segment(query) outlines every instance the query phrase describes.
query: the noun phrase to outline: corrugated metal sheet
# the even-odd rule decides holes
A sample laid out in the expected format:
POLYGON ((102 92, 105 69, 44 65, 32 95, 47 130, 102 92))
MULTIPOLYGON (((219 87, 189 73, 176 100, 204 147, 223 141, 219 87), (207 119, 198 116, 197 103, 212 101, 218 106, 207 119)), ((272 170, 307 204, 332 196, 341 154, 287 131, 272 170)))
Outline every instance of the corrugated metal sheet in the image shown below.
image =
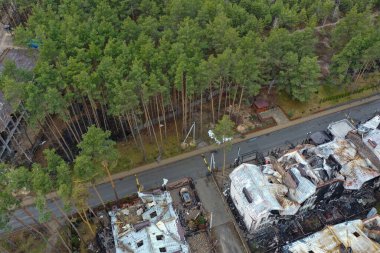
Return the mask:
POLYGON ((364 144, 368 146, 377 157, 379 160, 380 158, 380 130, 376 129, 371 131, 363 137, 363 140, 364 144), (377 145, 375 146, 371 145, 370 141, 374 142, 377 145))
POLYGON ((368 181, 380 175, 371 163, 359 155, 354 145, 352 145, 348 140, 337 138, 332 141, 328 143, 321 145, 317 147, 312 150, 317 154, 327 159, 331 154, 342 167, 339 174, 345 177, 345 181, 344 186, 347 189, 360 189, 363 184, 368 181))
POLYGON ((344 119, 339 121, 331 123, 327 128, 330 132, 332 134, 336 137, 343 138, 347 135, 347 133, 355 129, 355 127, 346 119, 344 119))
POLYGON ((367 237, 363 230, 364 226, 362 220, 354 220, 327 227, 321 231, 313 234, 307 237, 287 245, 283 247, 284 252, 301 253, 307 253, 311 252, 318 253, 339 253, 341 248, 351 248, 353 253, 365 253, 380 252, 380 245, 367 237))
POLYGON ((240 214, 241 214, 248 229, 253 229, 254 226, 262 220, 268 218, 272 211, 278 211, 283 214, 289 215, 293 215, 299 210, 300 204, 285 197, 288 192, 288 188, 284 185, 274 182, 269 179, 275 175, 275 170, 271 170, 269 166, 265 167, 267 174, 264 174, 258 166, 251 164, 242 164, 234 170, 230 175, 231 183, 230 193, 233 201, 240 214), (245 188, 252 198, 252 201, 248 201, 243 192, 245 188))

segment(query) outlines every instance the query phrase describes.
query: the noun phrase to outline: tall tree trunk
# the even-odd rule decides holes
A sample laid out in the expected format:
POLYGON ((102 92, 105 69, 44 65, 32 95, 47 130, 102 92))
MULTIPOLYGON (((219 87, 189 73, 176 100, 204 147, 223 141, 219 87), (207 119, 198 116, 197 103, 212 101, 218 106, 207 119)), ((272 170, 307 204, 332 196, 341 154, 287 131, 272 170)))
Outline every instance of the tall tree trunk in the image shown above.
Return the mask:
POLYGON ((77 207, 76 210, 77 208, 77 213, 80 217, 83 222, 87 225, 92 235, 95 236, 95 233, 92 227, 90 222, 89 221, 85 210, 79 210, 77 207), (84 213, 81 213, 82 212, 84 213))
POLYGON ((140 100, 142 100, 142 104, 145 118, 145 123, 143 124, 143 128, 144 128, 148 129, 148 133, 149 133, 150 140, 152 140, 152 137, 153 135, 150 127, 149 120, 146 109, 145 108, 145 102, 144 104, 143 99, 140 100), (146 124, 146 128, 145 126, 146 124))
POLYGON ((53 120, 49 114, 47 115, 49 116, 47 116, 50 121, 51 121, 52 125, 55 129, 58 134, 62 140, 62 141, 67 148, 67 149, 69 153, 72 158, 73 161, 74 157, 71 151, 70 147, 67 143, 65 139, 60 132, 60 131, 56 126, 53 120))
POLYGON ((70 142, 75 144, 76 142, 77 144, 75 133, 74 135, 73 131, 70 126, 68 122, 66 121, 64 121, 64 124, 67 126, 64 128, 69 130, 68 134, 68 138, 70 141, 70 142))
POLYGON ((192 97, 191 95, 186 98, 187 100, 187 121, 189 126, 191 126, 193 122, 192 117, 192 97))
POLYGON ((118 122, 115 116, 116 115, 112 115, 113 120, 116 128, 116 131, 119 132, 120 130, 118 124, 118 122))
POLYGON ((2 5, 4 10, 8 16, 10 20, 13 27, 17 27, 17 23, 14 18, 13 15, 10 15, 9 10, 5 4, 2 5))
MULTIPOLYGON (((70 106, 71 104, 71 110, 73 114, 73 116, 72 117, 74 122, 76 122, 79 130, 79 136, 82 136, 84 132, 82 129, 81 124, 80 125, 79 120, 81 120, 85 129, 86 125, 86 123, 83 117, 81 112, 77 112, 75 109, 75 107, 71 102, 70 106)), ((77 104, 76 106, 78 106, 77 104)))
POLYGON ((203 132, 203 90, 200 95, 201 102, 200 103, 200 136, 202 136, 203 132))
POLYGON ((143 107, 148 119, 148 124, 149 122, 151 129, 152 127, 152 132, 157 146, 159 150, 160 155, 161 153, 161 148, 158 142, 154 127, 150 118, 149 112, 148 112, 145 104, 143 101, 143 107))
POLYGON ((135 126, 137 130, 138 135, 142 150, 144 159, 145 162, 147 159, 146 152, 142 139, 139 127, 137 121, 136 116, 134 112, 132 112, 133 120, 135 124, 135 126))
POLYGON ((12 137, 14 140, 16 144, 21 151, 29 162, 32 162, 32 159, 29 154, 27 154, 25 150, 21 145, 15 136, 13 135, 12 137))
POLYGON ((0 245, 0 252, 6 253, 10 253, 10 252, 0 245))
POLYGON ((13 218, 23 226, 26 227, 32 231, 33 231, 39 235, 42 240, 43 240, 53 248, 54 248, 54 244, 53 246, 42 233, 37 229, 30 225, 26 223, 20 219, 14 214, 13 213, 13 218))
POLYGON ((20 127, 24 134, 27 138, 28 141, 32 148, 33 146, 33 144, 27 131, 28 127, 27 123, 24 116, 23 115, 23 119, 20 122, 20 126, 22 127, 20 127))
POLYGON ((26 214, 32 219, 34 223, 39 224, 39 222, 32 214, 25 206, 21 206, 21 207, 25 214, 26 214))
POLYGON ((354 84, 356 84, 359 78, 362 76, 366 69, 369 63, 369 61, 365 62, 359 71, 359 73, 356 78, 354 84))
MULTIPOLYGON (((46 126, 47 125, 51 133, 52 133, 58 144, 61 148, 62 150, 65 154, 67 158, 67 159, 71 161, 72 158, 71 157, 64 146, 63 145, 49 124, 47 122, 46 126)), ((39 126, 40 124, 41 129, 43 129, 43 128, 42 124, 38 121, 39 126)), ((45 133, 46 137, 48 137, 47 133, 45 133)))
POLYGON ((185 108, 184 93, 182 89, 181 93, 181 97, 182 109, 182 135, 186 134, 185 132, 186 130, 184 129, 186 128, 185 124, 186 126, 185 121, 185 108))
POLYGON ((224 88, 226 95, 225 93, 224 101, 225 99, 224 104, 224 113, 225 113, 227 106, 227 100, 229 100, 229 95, 228 90, 229 90, 228 88, 230 87, 227 87, 227 83, 225 84, 224 85, 225 88, 224 88))
MULTIPOLYGON (((128 123, 128 126, 132 135, 134 142, 137 147, 141 148, 138 144, 136 138, 131 122, 131 120, 129 116, 130 115, 125 115, 127 123, 128 123)), ((123 130, 124 132, 124 127, 123 130)))
POLYGON ((244 91, 244 87, 242 87, 241 89, 240 100, 239 98, 238 112, 240 112, 241 104, 243 96, 244 91))
POLYGON ((226 159, 226 148, 224 145, 223 150, 223 168, 222 175, 224 176, 225 175, 225 171, 226 159))
POLYGON ((175 127, 177 139, 178 143, 180 141, 178 129, 177 124, 176 116, 176 112, 173 107, 172 99, 170 98, 169 97, 170 101, 170 104, 173 115, 175 127))
POLYGON ((119 203, 119 197, 117 193, 115 184, 112 178, 110 171, 108 167, 108 164, 105 162, 102 164, 105 171, 106 172, 111 183, 117 203, 119 203))
POLYGON ((223 84, 222 79, 220 76, 219 89, 219 95, 218 104, 217 119, 221 118, 220 117, 220 113, 221 101, 223 93, 223 84))
MULTIPOLYGON (((52 234, 55 232, 51 230, 48 225, 44 224, 41 224, 38 220, 37 221, 34 217, 30 212, 25 206, 22 206, 22 210, 38 225, 42 225, 42 226, 46 227, 46 229, 50 231, 50 234, 52 234)), ((70 249, 67 245, 63 238, 62 238, 60 234, 59 235, 59 236, 61 240, 65 247, 67 247, 70 251, 70 249)), ((52 215, 54 215, 53 212, 52 215)), ((57 230, 56 232, 58 232, 57 230)))
POLYGON ((238 90, 238 88, 237 86, 235 90, 234 88, 234 94, 232 102, 232 110, 230 111, 234 111, 235 103, 238 90))
POLYGON ((57 198, 54 198, 52 202, 54 203, 57 208, 69 223, 76 233, 81 240, 83 241, 83 239, 80 234, 79 232, 66 213, 59 205, 57 202, 57 198))
MULTIPOLYGON (((88 124, 91 125, 93 124, 92 118, 89 111, 86 100, 85 99, 83 96, 81 96, 82 100, 83 106, 85 113, 86 116, 88 121, 88 124)), ((85 132, 87 131, 85 127, 85 132)), ((86 124, 85 126, 87 126, 86 124)))
POLYGON ((72 135, 73 135, 76 142, 77 143, 81 142, 80 141, 80 139, 81 135, 78 132, 75 126, 75 116, 73 117, 70 116, 70 113, 65 113, 65 118, 66 116, 67 120, 65 120, 65 122, 72 135))
POLYGON ((127 137, 126 132, 124 128, 122 120, 122 116, 118 116, 119 122, 120 125, 122 129, 122 133, 124 137, 124 140, 127 141, 127 137))
POLYGON ((161 127, 161 123, 159 111, 158 99, 156 95, 155 98, 157 113, 158 125, 160 137, 162 147, 163 145, 163 140, 161 127))
POLYGON ((166 139, 167 136, 167 127, 166 116, 166 112, 164 103, 164 99, 161 93, 160 98, 161 96, 161 101, 162 113, 164 121, 164 135, 166 139))
POLYGON ((215 124, 215 112, 214 108, 213 95, 212 86, 211 82, 209 83, 210 89, 211 103, 212 119, 213 124, 215 124))
POLYGON ((105 130, 109 130, 110 129, 108 123, 107 118, 104 107, 102 103, 100 103, 101 111, 102 112, 103 122, 105 130))
POLYGON ((58 220, 54 214, 53 212, 52 214, 53 220, 57 223, 59 227, 58 226, 58 229, 56 229, 55 233, 57 233, 57 234, 60 239, 62 243, 68 251, 69 252, 71 253, 72 252, 71 248, 67 245, 67 243, 60 233, 59 228, 61 226, 63 225, 58 221, 58 220))
POLYGON ((105 210, 106 208, 106 206, 101 196, 96 187, 94 183, 91 183, 91 185, 96 194, 102 205, 105 210))
POLYGON ((90 102, 92 113, 94 117, 96 125, 99 129, 100 127, 101 129, 100 122, 98 115, 95 101, 93 100, 91 96, 88 96, 90 102))

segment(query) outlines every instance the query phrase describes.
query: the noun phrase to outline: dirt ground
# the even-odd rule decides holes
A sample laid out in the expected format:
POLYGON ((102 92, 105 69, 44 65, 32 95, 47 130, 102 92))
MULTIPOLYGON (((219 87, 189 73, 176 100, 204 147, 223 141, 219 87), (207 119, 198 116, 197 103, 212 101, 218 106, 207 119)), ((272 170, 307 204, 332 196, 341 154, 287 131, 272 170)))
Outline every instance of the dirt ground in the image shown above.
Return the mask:
POLYGON ((289 120, 282 110, 278 107, 274 107, 273 109, 270 109, 264 112, 262 112, 260 113, 261 117, 265 118, 269 118, 271 117, 275 120, 278 125, 285 124, 289 122, 289 120))
POLYGON ((206 230, 208 226, 207 222, 210 218, 209 213, 205 209, 203 203, 199 205, 200 201, 197 190, 194 186, 189 180, 191 178, 186 178, 188 179, 179 180, 168 185, 168 189, 173 200, 173 206, 178 214, 181 224, 185 229, 185 233, 186 239, 190 246, 191 252, 198 253, 208 253, 213 252, 213 247, 209 233, 206 230), (179 193, 182 188, 187 188, 190 194, 192 200, 192 204, 188 206, 184 205, 179 193), (199 219, 199 215, 204 217, 207 223, 200 225, 196 225, 196 220, 199 219))
POLYGON ((1 55, 3 51, 7 48, 12 46, 12 42, 11 35, 10 33, 5 31, 3 26, 4 25, 0 24, 0 55, 1 55))
POLYGON ((211 243, 209 243, 209 237, 207 233, 208 232, 203 231, 203 232, 198 233, 188 238, 187 239, 187 243, 188 241, 192 253, 211 253, 213 248, 211 243))

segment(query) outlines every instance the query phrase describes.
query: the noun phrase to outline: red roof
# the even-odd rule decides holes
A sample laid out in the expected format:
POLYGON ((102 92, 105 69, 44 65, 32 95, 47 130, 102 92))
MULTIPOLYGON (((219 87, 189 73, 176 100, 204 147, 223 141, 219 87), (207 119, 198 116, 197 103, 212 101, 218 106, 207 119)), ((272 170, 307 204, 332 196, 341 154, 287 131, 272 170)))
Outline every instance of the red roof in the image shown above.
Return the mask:
POLYGON ((268 101, 267 101, 263 99, 256 99, 258 100, 254 101, 254 103, 253 103, 256 108, 261 109, 268 107, 269 105, 268 101))

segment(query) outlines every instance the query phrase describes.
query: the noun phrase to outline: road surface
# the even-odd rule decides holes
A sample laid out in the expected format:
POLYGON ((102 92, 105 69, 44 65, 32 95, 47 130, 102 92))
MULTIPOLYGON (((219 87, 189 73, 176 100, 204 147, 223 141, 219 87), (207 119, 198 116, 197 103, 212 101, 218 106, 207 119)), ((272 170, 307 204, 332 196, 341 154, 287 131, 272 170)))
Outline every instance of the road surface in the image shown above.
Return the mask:
MULTIPOLYGON (((329 123, 343 119, 348 115, 355 120, 365 121, 374 115, 375 113, 380 111, 380 100, 376 100, 369 103, 324 116, 280 130, 265 135, 259 136, 255 139, 248 139, 234 145, 227 154, 226 159, 228 165, 234 162, 239 146, 241 149, 241 154, 247 152, 255 150, 262 152, 265 156, 268 151, 287 146, 290 142, 294 144, 298 143, 307 138, 307 133, 321 130, 325 130, 329 123)), ((191 177, 195 179, 201 178, 205 176, 207 172, 203 160, 200 155, 182 160, 163 166, 159 166, 152 170, 146 171, 138 175, 141 184, 147 189, 161 186, 163 178, 173 181, 185 177, 191 177)), ((134 176, 130 176, 116 181, 115 182, 117 190, 120 197, 124 197, 137 191, 134 176)), ((97 186, 98 191, 100 192, 104 200, 111 201, 115 199, 110 183, 105 183, 97 186)), ((22 210, 18 210, 14 213, 26 223, 33 224, 32 219, 25 214, 22 210)), ((91 189, 89 203, 93 207, 101 204, 95 193, 94 194, 91 189)), ((223 157, 223 152, 218 152, 214 155, 217 166, 222 167, 223 157)), ((49 208, 54 212, 57 217, 61 217, 61 214, 54 204, 49 202, 49 208)), ((14 229, 20 228, 22 226, 16 221, 12 219, 9 225, 14 229)), ((33 206, 27 207, 32 214, 38 217, 38 212, 33 206)), ((205 154, 209 161, 210 154, 205 154)))

